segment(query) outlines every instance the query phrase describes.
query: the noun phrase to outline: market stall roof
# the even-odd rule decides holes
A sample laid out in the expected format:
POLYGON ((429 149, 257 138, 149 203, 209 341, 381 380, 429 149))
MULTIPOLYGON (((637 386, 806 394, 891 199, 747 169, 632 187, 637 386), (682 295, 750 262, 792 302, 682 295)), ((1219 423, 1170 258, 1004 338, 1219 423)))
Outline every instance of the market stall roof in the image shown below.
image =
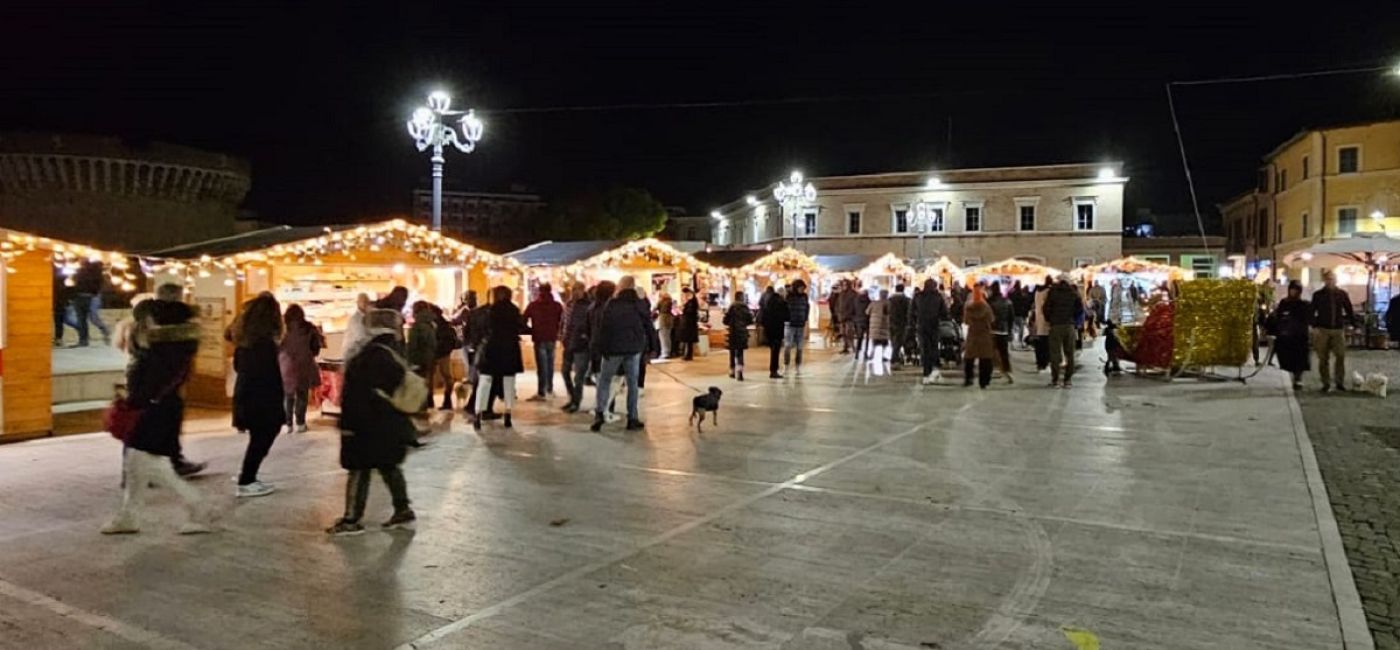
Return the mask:
POLYGON ((708 272, 723 270, 699 259, 693 255, 653 238, 634 240, 601 240, 566 242, 546 241, 508 254, 509 258, 522 265, 539 267, 546 266, 564 266, 576 268, 622 265, 630 263, 639 258, 664 266, 685 267, 695 271, 708 272))
POLYGON ((622 240, 551 241, 546 240, 506 254, 509 257, 526 266, 564 266, 576 263, 616 248, 626 242, 622 240))
POLYGON ((950 274, 956 278, 960 278, 965 274, 965 269, 952 262, 945 254, 920 270, 920 274, 925 276, 936 275, 940 275, 944 273, 950 274))
POLYGON ((1057 276, 1063 272, 1055 268, 1029 261, 1013 258, 1009 258, 1000 261, 962 269, 963 273, 970 276, 984 276, 988 275, 1003 276, 1015 276, 1030 275, 1042 278, 1049 276, 1057 276))
POLYGON ((839 255, 818 255, 812 256, 815 262, 832 273, 858 273, 877 261, 881 257, 876 255, 852 254, 843 254, 839 255))
POLYGON ((1129 256, 1100 264, 1082 267, 1071 271, 1071 275, 1077 279, 1081 278, 1085 275, 1108 274, 1122 274, 1126 275, 1147 274, 1156 274, 1165 275, 1174 280, 1181 279, 1188 280, 1194 278, 1194 273, 1190 270, 1175 266, 1145 260, 1131 256, 1129 256))
POLYGON ((762 249, 753 249, 751 250, 717 250, 700 252, 695 254, 695 258, 712 265, 732 270, 736 270, 744 266, 749 265, 772 254, 770 251, 762 249))
POLYGON ((1285 257, 1285 262, 1290 265, 1301 263, 1322 266, 1356 264, 1368 267, 1394 260, 1400 260, 1400 239, 1378 232, 1357 232, 1346 238, 1333 239, 1289 254, 1285 257))
MULTIPOLYGON (((127 291, 135 289, 135 282, 138 278, 132 260, 135 256, 124 252, 103 250, 80 244, 50 238, 15 230, 0 228, 0 262, 8 262, 28 252, 42 250, 50 252, 53 257, 53 263, 61 275, 70 276, 75 273, 83 263, 88 261, 101 262, 108 277, 113 285, 127 291)), ((13 267, 7 267, 7 271, 13 272, 13 267)))
POLYGON ((358 251, 401 250, 436 264, 484 264, 491 267, 517 267, 516 261, 481 249, 420 225, 394 219, 376 223, 313 227, 281 226, 157 251, 146 256, 155 259, 157 268, 194 269, 207 270, 211 267, 231 272, 240 264, 251 262, 319 262, 322 255, 347 254, 352 256, 358 251))

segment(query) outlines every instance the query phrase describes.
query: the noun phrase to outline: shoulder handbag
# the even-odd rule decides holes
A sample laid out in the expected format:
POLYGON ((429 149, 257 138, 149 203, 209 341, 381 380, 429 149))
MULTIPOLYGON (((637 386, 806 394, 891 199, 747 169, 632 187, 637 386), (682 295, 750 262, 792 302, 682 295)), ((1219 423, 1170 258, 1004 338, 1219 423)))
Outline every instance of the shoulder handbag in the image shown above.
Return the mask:
POLYGON ((403 378, 391 394, 379 389, 375 389, 376 393, 387 401, 398 411, 410 414, 420 412, 427 400, 429 392, 425 380, 411 369, 407 361, 391 348, 378 343, 377 346, 385 350, 404 370, 403 378))
MULTIPOLYGON (((125 443, 129 441, 144 411, 144 407, 135 405, 129 399, 117 395, 103 413, 103 424, 105 429, 116 439, 125 443)), ((164 387, 150 403, 157 403, 161 401, 184 382, 187 372, 180 373, 165 389, 164 387)))

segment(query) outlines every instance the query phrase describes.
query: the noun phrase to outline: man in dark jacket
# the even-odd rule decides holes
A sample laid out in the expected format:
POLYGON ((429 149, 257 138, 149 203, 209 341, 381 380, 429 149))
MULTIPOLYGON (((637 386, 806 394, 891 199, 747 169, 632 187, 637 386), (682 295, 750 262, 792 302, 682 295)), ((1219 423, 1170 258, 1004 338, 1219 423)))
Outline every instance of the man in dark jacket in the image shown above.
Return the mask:
POLYGON ((1346 371, 1346 344, 1345 329, 1355 318, 1350 298, 1346 292, 1336 286, 1335 271, 1328 270, 1323 273, 1324 286, 1314 293, 1311 303, 1311 324, 1313 328, 1314 345, 1323 392, 1328 392, 1335 381, 1335 388, 1339 391, 1345 391, 1346 371), (1328 361, 1329 354, 1336 356, 1334 365, 1330 368, 1328 361))
POLYGON ((417 519, 410 506, 405 478, 400 467, 407 449, 418 433, 407 414, 396 409, 389 399, 407 378, 408 371, 395 349, 401 337, 397 316, 391 310, 375 309, 366 314, 368 341, 346 363, 342 405, 340 464, 348 471, 345 514, 326 531, 333 535, 356 535, 364 532, 363 517, 373 471, 378 471, 390 492, 395 513, 382 526, 387 529, 412 528, 417 519))
POLYGON ((860 353, 859 339, 860 329, 860 304, 854 280, 847 280, 839 297, 838 306, 841 316, 843 339, 843 346, 842 353, 850 352, 853 346, 856 354, 860 353))
POLYGON ((440 379, 444 388, 441 410, 453 410, 452 395, 455 378, 452 370, 451 355, 461 344, 456 330, 445 317, 442 309, 434 304, 429 304, 434 316, 434 329, 436 346, 433 372, 434 382, 440 379))
POLYGON ((1013 309, 1013 320, 1012 325, 1014 340, 1021 350, 1026 348, 1025 334, 1027 320, 1033 308, 1034 298, 1030 291, 1017 280, 1014 285, 1009 298, 1013 309))
POLYGON ((523 315, 530 328, 537 374, 537 393, 528 401, 541 401, 553 395, 553 384, 556 346, 559 336, 560 324, 563 314, 563 308, 554 298, 551 287, 547 282, 538 286, 536 299, 528 305, 523 315))
POLYGON ((922 369, 922 383, 927 384, 935 384, 942 374, 937 370, 939 326, 941 321, 947 318, 947 307, 936 281, 932 279, 926 279, 922 290, 913 299, 913 313, 915 320, 917 338, 922 369))
POLYGON ((763 329, 765 340, 770 349, 770 379, 780 379, 784 376, 778 373, 779 356, 783 346, 785 329, 788 322, 788 305, 784 297, 774 292, 764 293, 765 298, 760 309, 760 323, 763 329))
POLYGON ((1043 311, 1049 328, 1049 359, 1052 377, 1050 387, 1059 387, 1070 388, 1075 364, 1075 353, 1078 336, 1076 322, 1085 308, 1079 293, 1071 284, 1069 274, 1061 274, 1055 284, 1051 286, 1046 297, 1043 311), (1063 384, 1059 383, 1063 364, 1063 384))
MULTIPOLYGON (((192 308, 177 300, 156 300, 139 310, 146 320, 144 336, 148 346, 135 359, 129 373, 126 402, 140 413, 135 427, 124 441, 123 478, 123 501, 118 514, 100 531, 105 534, 126 534, 140 532, 139 520, 146 491, 150 485, 169 489, 184 501, 190 518, 180 531, 184 534, 208 533, 210 514, 199 491, 178 477, 171 461, 180 455, 180 436, 185 405, 179 391, 190 375, 190 368, 198 346, 200 331, 192 308)), ((164 285, 157 291, 160 296, 180 295, 178 285, 164 285)))
POLYGON ((590 297, 581 284, 576 284, 571 290, 562 338, 564 349, 563 353, 565 382, 569 395, 569 401, 561 409, 572 414, 580 409, 591 357, 589 349, 589 315, 592 305, 590 297))
POLYGON ((810 315, 810 303, 807 295, 805 282, 799 279, 791 284, 786 300, 787 312, 787 320, 784 332, 784 369, 785 373, 790 367, 800 376, 803 359, 803 351, 807 337, 808 320, 810 315), (796 367, 790 365, 791 353, 795 350, 796 367))
POLYGON ((904 353, 906 345, 911 305, 911 300, 905 293, 905 285, 901 283, 896 285, 893 294, 889 297, 892 355, 891 362, 894 368, 902 367, 905 357, 904 353))
POLYGON ((602 358, 596 392, 595 418, 590 430, 599 431, 604 423, 604 414, 608 405, 612 378, 621 371, 626 377, 627 399, 627 430, 639 430, 645 427, 639 416, 639 378, 641 355, 650 349, 659 350, 659 341, 655 341, 656 331, 651 325, 648 309, 635 290, 635 280, 630 276, 623 276, 618 282, 618 293, 604 305, 595 325, 590 342, 592 350, 602 358))

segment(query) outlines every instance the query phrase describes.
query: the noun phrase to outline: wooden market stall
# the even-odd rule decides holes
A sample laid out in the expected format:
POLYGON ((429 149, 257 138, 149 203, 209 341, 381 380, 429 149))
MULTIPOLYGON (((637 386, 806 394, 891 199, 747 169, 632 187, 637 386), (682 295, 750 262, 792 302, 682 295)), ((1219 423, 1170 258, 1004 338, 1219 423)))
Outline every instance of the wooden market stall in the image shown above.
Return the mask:
POLYGON ((189 300, 200 313, 203 336, 189 388, 192 402, 220 406, 225 405, 232 349, 224 343, 223 333, 245 302, 263 291, 269 291, 284 305, 301 304, 309 320, 323 328, 328 344, 321 356, 322 365, 337 366, 342 352, 341 340, 358 295, 363 292, 373 299, 388 293, 394 286, 405 286, 410 292, 409 303, 422 299, 451 310, 468 289, 482 294, 493 286, 503 285, 520 291, 523 269, 515 262, 416 224, 397 219, 372 224, 323 227, 277 227, 155 252, 156 282, 178 281, 189 287, 189 300))
POLYGON ((724 270, 728 283, 724 303, 731 299, 734 291, 743 290, 751 306, 757 306, 760 295, 769 287, 790 285, 794 280, 800 279, 810 288, 827 272, 811 256, 792 248, 784 248, 776 251, 758 250, 727 250, 696 253, 698 259, 724 270))
POLYGON ((936 260, 919 271, 917 281, 921 284, 924 279, 931 278, 938 282, 941 287, 950 287, 964 281, 964 269, 953 262, 945 255, 936 260))
POLYGON ((1108 302, 1106 316, 1117 323, 1131 323, 1142 322, 1146 316, 1147 308, 1154 297, 1165 298, 1170 284, 1193 279, 1194 273, 1188 269, 1129 256, 1100 264, 1083 267, 1071 271, 1071 276, 1075 283, 1087 287, 1095 283, 1104 289, 1108 302))
MULTIPOLYGON (((98 357, 105 365, 116 352, 102 346, 55 350, 55 310, 63 306, 56 304, 55 279, 71 284, 73 275, 85 262, 102 262, 108 281, 115 287, 131 290, 138 280, 137 268, 127 255, 0 228, 0 303, 4 306, 0 313, 0 442, 50 435, 54 429, 54 394, 66 392, 66 385, 54 386, 73 378, 55 371, 55 354, 78 357, 98 357)), ((120 367, 107 367, 112 372, 96 372, 73 380, 92 385, 95 399, 110 400, 116 384, 124 379, 120 367)))
POLYGON ((967 282, 994 281, 1000 282, 1004 290, 1009 289, 1015 281, 1029 288, 1044 284, 1047 277, 1055 278, 1063 272, 1058 269, 1033 262, 1014 258, 1009 258, 1001 261, 962 269, 967 282))

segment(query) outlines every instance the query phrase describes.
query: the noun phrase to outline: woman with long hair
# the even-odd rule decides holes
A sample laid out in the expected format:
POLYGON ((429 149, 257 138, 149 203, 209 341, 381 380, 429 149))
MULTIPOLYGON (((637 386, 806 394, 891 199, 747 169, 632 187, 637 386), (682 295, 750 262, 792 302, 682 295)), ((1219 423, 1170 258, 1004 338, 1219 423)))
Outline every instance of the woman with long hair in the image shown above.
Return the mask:
POLYGON ((306 320, 304 310, 300 305, 292 304, 287 308, 283 317, 286 332, 279 345, 279 362, 285 397, 284 402, 286 433, 307 431, 306 416, 311 389, 320 385, 320 371, 315 359, 326 343, 320 329, 306 320))
POLYGON ((278 342, 282 334, 282 317, 279 304, 271 294, 263 294, 246 303, 231 333, 235 345, 234 368, 237 374, 233 399, 233 423, 236 429, 249 431, 249 442, 244 456, 236 494, 240 498, 265 496, 275 491, 274 486, 259 481, 257 477, 261 464, 286 421, 285 397, 279 360, 278 342))
POLYGON ((529 333, 520 310, 511 300, 512 294, 510 288, 503 286, 493 287, 486 337, 479 370, 480 375, 476 407, 477 416, 472 423, 477 432, 481 427, 481 413, 487 409, 492 385, 501 385, 505 409, 502 423, 508 428, 512 427, 512 413, 515 397, 514 391, 515 375, 524 371, 519 339, 520 335, 529 333))

